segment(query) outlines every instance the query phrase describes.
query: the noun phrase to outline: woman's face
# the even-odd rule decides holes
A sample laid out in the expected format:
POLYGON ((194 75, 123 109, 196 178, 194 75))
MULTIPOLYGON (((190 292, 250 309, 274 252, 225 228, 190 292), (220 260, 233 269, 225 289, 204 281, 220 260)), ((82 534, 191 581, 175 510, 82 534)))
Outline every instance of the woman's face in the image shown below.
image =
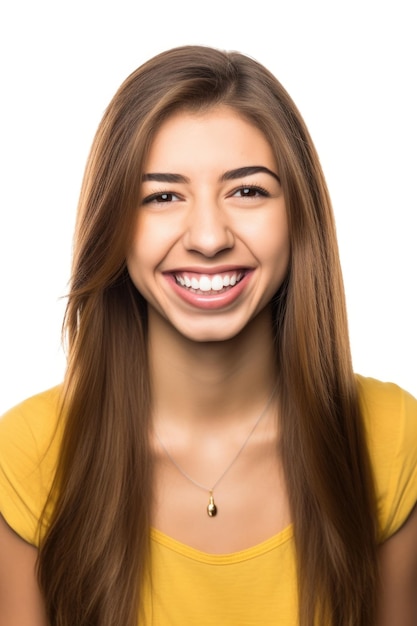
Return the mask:
POLYGON ((286 275, 290 251, 286 207, 275 160, 270 146, 263 133, 230 108, 220 106, 202 113, 178 112, 164 122, 156 134, 145 166, 134 236, 127 260, 129 273, 136 287, 148 303, 150 331, 156 318, 166 320, 174 331, 194 341, 222 341, 235 336, 267 307, 286 275))

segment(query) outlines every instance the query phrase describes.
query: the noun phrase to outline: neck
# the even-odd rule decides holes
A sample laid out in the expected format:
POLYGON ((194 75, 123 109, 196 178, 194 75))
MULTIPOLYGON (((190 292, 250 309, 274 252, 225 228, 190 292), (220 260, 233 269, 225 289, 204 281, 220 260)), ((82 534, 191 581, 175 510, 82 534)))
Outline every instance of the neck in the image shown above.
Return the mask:
POLYGON ((202 425, 209 422, 211 427, 217 422, 224 425, 224 420, 233 421, 253 421, 253 415, 259 413, 271 394, 276 380, 276 373, 270 312, 266 310, 259 315, 236 337, 227 341, 219 342, 201 343, 189 340, 175 331, 164 319, 158 317, 150 319, 149 330, 149 355, 154 413, 155 419, 168 420, 173 424, 176 420, 184 426, 187 422, 202 425))

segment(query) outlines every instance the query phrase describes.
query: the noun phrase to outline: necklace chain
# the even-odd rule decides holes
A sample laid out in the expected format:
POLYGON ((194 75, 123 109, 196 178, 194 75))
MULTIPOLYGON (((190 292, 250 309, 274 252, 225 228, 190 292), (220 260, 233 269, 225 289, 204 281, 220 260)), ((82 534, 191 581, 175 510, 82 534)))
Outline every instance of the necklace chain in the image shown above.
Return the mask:
POLYGON ((161 439, 157 431, 155 431, 155 435, 168 458, 181 474, 194 485, 203 490, 209 492, 209 503, 207 507, 207 512, 210 517, 214 517, 217 513, 217 507, 214 502, 214 498, 213 493, 215 489, 237 460, 243 451, 257 427, 267 411, 274 395, 275 389, 274 389, 259 417, 258 417, 242 445, 211 488, 206 486, 192 478, 178 463, 172 456, 161 439))

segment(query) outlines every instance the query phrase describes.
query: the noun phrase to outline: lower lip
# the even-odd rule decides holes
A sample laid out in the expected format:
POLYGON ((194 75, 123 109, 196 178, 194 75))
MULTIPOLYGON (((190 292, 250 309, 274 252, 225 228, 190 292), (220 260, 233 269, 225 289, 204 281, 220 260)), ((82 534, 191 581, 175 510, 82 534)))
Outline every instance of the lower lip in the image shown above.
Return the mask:
POLYGON ((181 287, 176 281, 173 275, 169 274, 165 275, 175 293, 185 302, 197 308, 207 310, 217 310, 232 305, 245 289, 249 281, 252 272, 248 272, 236 285, 224 291, 218 293, 204 294, 198 294, 186 288, 181 287))

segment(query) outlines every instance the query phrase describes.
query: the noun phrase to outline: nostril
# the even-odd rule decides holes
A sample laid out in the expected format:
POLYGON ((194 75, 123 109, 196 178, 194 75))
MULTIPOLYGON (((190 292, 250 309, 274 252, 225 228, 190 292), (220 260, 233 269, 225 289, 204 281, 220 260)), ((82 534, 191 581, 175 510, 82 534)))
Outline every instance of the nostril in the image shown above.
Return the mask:
POLYGON ((230 229, 223 227, 219 224, 214 228, 203 224, 193 224, 184 235, 184 245, 188 251, 193 251, 198 252, 209 258, 213 257, 221 252, 232 248, 234 244, 234 236, 230 229))

